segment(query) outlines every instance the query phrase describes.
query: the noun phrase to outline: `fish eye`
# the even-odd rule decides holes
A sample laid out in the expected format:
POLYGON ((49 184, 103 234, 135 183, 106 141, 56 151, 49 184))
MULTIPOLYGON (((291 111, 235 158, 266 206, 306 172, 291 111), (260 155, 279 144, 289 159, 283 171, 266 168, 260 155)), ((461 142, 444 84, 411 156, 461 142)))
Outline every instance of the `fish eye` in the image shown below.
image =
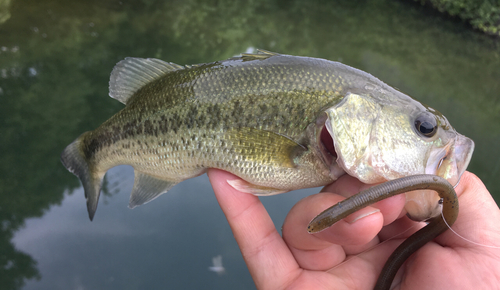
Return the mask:
POLYGON ((419 115, 415 120, 415 127, 418 132, 423 136, 427 137, 431 137, 434 136, 437 131, 437 123, 436 119, 432 115, 428 113, 426 113, 419 115))

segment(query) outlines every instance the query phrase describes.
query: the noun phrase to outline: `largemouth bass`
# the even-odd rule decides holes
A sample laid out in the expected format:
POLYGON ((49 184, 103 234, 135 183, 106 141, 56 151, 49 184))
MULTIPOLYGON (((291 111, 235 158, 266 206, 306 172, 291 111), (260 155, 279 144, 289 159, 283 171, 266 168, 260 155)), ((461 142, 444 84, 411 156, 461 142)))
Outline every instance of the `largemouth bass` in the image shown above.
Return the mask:
MULTIPOLYGON (((241 177, 244 181, 230 183, 237 189, 257 195, 269 195, 297 189, 327 185, 347 173, 366 183, 376 183, 417 174, 436 174, 456 185, 469 162, 474 146, 472 140, 456 132, 443 115, 396 90, 369 74, 337 62, 314 58, 284 55, 263 51, 221 61, 204 64, 182 66, 156 59, 127 58, 116 65, 111 74, 110 85, 110 96, 125 104, 124 108, 95 130, 84 133, 65 149, 61 157, 64 166, 80 178, 85 191, 89 216, 92 221, 96 210, 103 178, 108 169, 121 164, 133 165, 135 177, 129 205, 132 208, 152 200, 182 181, 203 174, 209 168, 220 168, 241 177)), ((439 197, 408 193, 407 211, 411 217, 420 220, 437 215, 439 197)))

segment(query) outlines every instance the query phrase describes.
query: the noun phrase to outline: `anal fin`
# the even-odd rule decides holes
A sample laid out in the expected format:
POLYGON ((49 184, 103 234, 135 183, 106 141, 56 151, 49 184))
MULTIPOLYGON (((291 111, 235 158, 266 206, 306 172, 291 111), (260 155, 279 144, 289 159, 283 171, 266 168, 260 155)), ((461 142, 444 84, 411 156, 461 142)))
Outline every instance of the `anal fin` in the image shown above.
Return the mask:
POLYGON ((166 192, 179 182, 175 181, 171 181, 163 180, 153 176, 140 172, 136 170, 135 175, 134 184, 130 198, 129 204, 129 208, 133 208, 135 207, 151 201, 166 192))

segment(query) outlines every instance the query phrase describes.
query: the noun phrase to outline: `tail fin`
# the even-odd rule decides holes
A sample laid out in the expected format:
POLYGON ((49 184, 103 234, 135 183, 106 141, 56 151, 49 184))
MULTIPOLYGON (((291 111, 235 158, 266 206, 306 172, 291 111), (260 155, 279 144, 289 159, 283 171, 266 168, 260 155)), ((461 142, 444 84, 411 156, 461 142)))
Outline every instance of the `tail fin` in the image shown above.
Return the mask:
POLYGON ((61 155, 61 161, 65 167, 79 178, 84 188, 85 195, 87 202, 87 207, 90 220, 92 221, 96 211, 103 179, 104 175, 92 171, 92 167, 83 152, 83 148, 81 148, 82 138, 85 134, 85 132, 73 142, 65 148, 61 155))

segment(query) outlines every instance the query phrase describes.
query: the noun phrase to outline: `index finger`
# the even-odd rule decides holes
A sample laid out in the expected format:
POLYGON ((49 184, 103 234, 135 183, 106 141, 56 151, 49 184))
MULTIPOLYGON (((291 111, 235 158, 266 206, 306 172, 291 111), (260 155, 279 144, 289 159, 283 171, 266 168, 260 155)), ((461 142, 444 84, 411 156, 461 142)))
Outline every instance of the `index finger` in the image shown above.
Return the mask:
POLYGON ((242 253, 243 257, 258 288, 273 289, 283 288, 286 281, 284 280, 300 274, 300 269, 292 254, 279 234, 276 230, 274 224, 266 210, 258 198, 250 194, 241 192, 235 189, 226 182, 230 180, 240 179, 239 178, 227 172, 215 169, 209 169, 208 175, 218 201, 227 219, 242 253))

